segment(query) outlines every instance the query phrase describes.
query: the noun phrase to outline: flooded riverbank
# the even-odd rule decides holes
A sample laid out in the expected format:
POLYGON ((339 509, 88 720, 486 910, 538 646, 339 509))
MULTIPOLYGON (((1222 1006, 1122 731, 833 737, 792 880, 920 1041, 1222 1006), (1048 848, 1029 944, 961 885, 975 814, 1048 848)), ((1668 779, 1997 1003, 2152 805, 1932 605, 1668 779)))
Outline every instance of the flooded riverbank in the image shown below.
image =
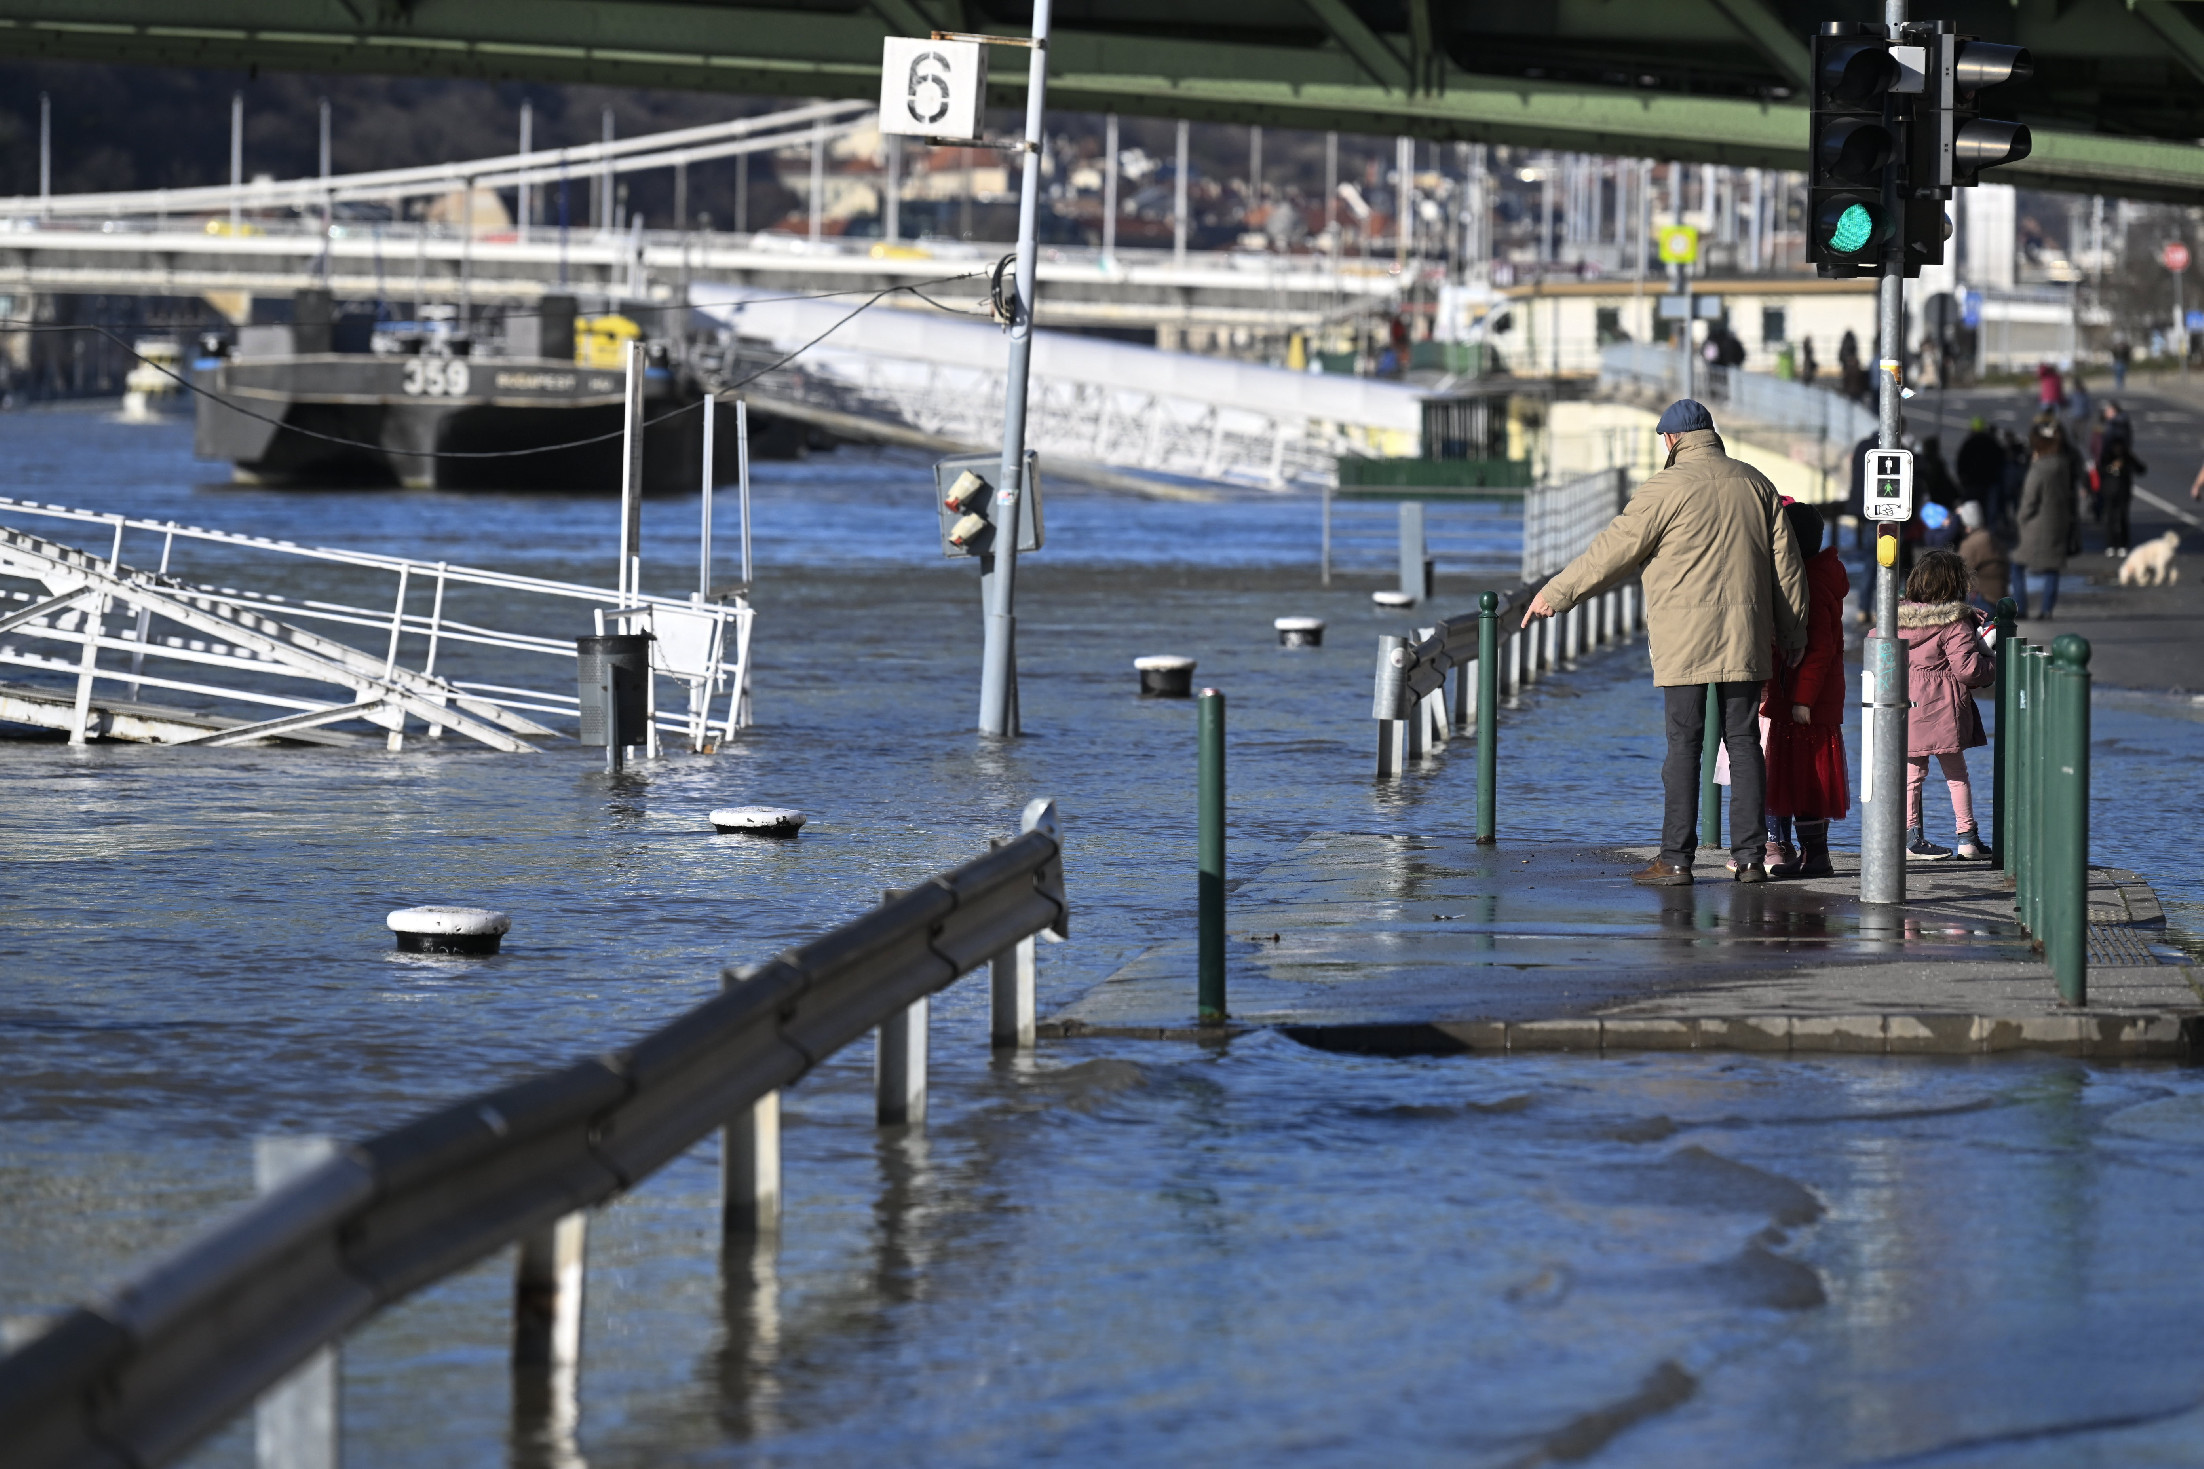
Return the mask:
MULTIPOLYGON (((2204 1106, 2191 1071, 2019 1058, 1977 1063, 1525 1058, 1405 1062, 1322 1055, 1267 1036, 1228 1047, 1051 1044, 1023 1070, 989 1063, 980 988, 967 982, 937 1005, 935 1120, 921 1139, 875 1134, 861 1048, 789 1099, 789 1221, 768 1318, 720 1299, 709 1147, 605 1213, 597 1224, 578 1452, 592 1464, 1255 1458, 1358 1463, 1380 1442, 1408 1462, 1541 1463, 1612 1450, 1616 1462, 1859 1462, 1948 1449, 1935 1463, 2131 1462, 2195 1434, 2186 1258, 2204 1170, 2204 1106)), ((1369 671, 1382 562, 1317 588, 1313 500, 1157 505, 1066 488, 1049 501, 1049 546, 1021 571, 1024 741, 990 748, 974 739, 979 629, 973 568, 938 560, 924 466, 909 457, 848 453, 759 470, 757 727, 715 758, 672 757, 608 786, 590 752, 179 750, 0 741, 4 852, 0 1315, 60 1307, 247 1192, 254 1133, 373 1131, 449 1098, 618 1043, 713 992, 720 964, 762 957, 982 848, 1037 793, 1063 802, 1074 941, 1042 952, 1044 1011, 1192 922, 1193 711, 1136 696, 1134 656, 1182 652, 1231 697, 1232 872, 1249 876, 1313 831, 1466 831, 1474 782, 1460 757, 1387 787, 1370 781, 1369 671), (391 954, 383 913, 419 901, 478 901, 513 913, 515 932, 497 959, 441 962, 391 954), (713 836, 703 813, 752 800, 803 807, 813 820, 793 845, 713 836), (1296 612, 1332 619, 1324 649, 1277 649, 1269 619, 1296 612)), ((588 500, 199 489, 187 432, 55 414, 0 418, 21 495, 315 542, 609 580, 612 507, 588 500)), ((347 1450, 354 1464, 485 1465, 507 1457, 507 1272, 486 1265, 371 1325, 348 1350, 347 1450)), ((1532 690, 1502 732, 1502 839, 1636 841, 1658 824, 1658 711, 1636 646, 1532 690)), ((2181 923, 2204 899, 2186 828, 2204 801, 2204 733, 2193 705, 2111 695, 2098 700, 2093 857, 2145 873, 2181 923)), ((693 585, 694 498, 645 507, 653 584, 693 585)), ((1463 532, 1481 553, 1446 589, 1509 579, 1514 546, 1499 524, 1463 532)), ((198 1462, 243 1464, 250 1437, 233 1430, 198 1462)))

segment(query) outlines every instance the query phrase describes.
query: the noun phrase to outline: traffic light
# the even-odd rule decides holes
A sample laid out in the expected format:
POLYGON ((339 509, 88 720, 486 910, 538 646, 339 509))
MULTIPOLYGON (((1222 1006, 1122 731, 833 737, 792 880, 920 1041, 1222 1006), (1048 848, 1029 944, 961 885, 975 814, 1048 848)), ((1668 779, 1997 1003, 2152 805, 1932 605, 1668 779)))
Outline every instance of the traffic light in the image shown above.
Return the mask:
POLYGON ((1923 36, 1928 52, 1928 81, 1916 116, 1912 173, 1916 188, 1944 191, 1978 184, 1982 170, 2027 158, 2032 150, 2031 133, 2025 124, 1980 117, 1980 93, 1989 87, 2030 78, 2034 67, 2029 49, 1951 34, 1948 22, 1938 22, 1936 33, 1923 36))
MULTIPOLYGON (((999 511, 993 489, 1000 472, 1000 454, 957 455, 937 462, 935 470, 942 553, 949 558, 992 555, 999 511)), ((1027 451, 1020 553, 1040 550, 1043 541, 1040 486, 1035 452, 1027 451)))
POLYGON ((1898 154, 1898 135, 1890 99, 1908 78, 1893 45, 1874 28, 1831 21, 1813 39, 1813 87, 1810 131, 1809 256, 1825 278, 1881 274, 1883 247, 1897 225, 1896 194, 1890 186, 1889 169, 1898 154))

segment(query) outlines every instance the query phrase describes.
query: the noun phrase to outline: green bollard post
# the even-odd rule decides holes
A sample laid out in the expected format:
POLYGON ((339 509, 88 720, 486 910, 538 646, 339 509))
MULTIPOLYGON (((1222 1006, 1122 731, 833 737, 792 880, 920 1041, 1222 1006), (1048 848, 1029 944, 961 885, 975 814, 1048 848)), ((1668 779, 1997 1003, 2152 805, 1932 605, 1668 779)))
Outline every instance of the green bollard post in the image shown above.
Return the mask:
POLYGON ((1225 943, 1225 698, 1218 689, 1204 688, 1198 699, 1198 798, 1199 820, 1198 855, 1198 1013, 1202 1023, 1218 1023, 1226 1019, 1225 943))
POLYGON ((2051 757, 2046 770, 2052 791, 2052 835, 2047 847, 2045 952, 2064 1003, 2079 1007, 2087 1004, 2086 974, 2090 704, 2090 643, 2077 635, 2067 634, 2054 639, 2049 673, 2052 692, 2046 709, 2051 757))
POLYGON ((2015 812, 2014 869, 2016 910, 2024 926, 2031 924, 2031 882, 2036 845, 2037 810, 2034 802, 2033 747, 2039 733, 2036 707, 2031 702, 2032 673, 2035 661, 2033 647, 2024 642, 2015 649, 2014 688, 2015 739, 2011 774, 2015 812))
POLYGON ((2024 690, 2026 702, 2027 748, 2026 795, 2029 829, 2027 860, 2027 900, 2022 919, 2031 934, 2042 939, 2042 886, 2048 839, 2045 780, 2047 723, 2045 666, 2047 650, 2039 645, 2030 646, 2025 663, 2024 690))
POLYGON ((1719 684, 1708 683, 1702 745, 1700 805, 1700 849, 1718 852, 1722 847, 1722 827, 1719 803, 1720 788, 1716 782, 1717 753, 1720 747, 1722 735, 1720 719, 1719 684))
POLYGON ((1477 722, 1477 802, 1475 841, 1482 846, 1496 843, 1496 733, 1498 698, 1499 625, 1497 592, 1485 591, 1479 598, 1477 722))
POLYGON ((2010 746, 2009 721, 2012 707, 2013 629, 2018 610, 2012 597, 1999 599, 1992 623, 1996 633, 1994 699, 1995 718, 1992 770, 1991 869, 2004 870, 2010 866, 2008 855, 2007 796, 2010 746))

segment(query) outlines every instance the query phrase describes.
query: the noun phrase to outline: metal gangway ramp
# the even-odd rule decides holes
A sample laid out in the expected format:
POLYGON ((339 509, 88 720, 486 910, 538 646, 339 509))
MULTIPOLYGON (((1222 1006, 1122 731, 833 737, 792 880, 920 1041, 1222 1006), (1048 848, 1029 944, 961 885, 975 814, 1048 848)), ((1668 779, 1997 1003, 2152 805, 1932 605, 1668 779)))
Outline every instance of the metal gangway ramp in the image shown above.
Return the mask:
POLYGON ((106 739, 172 744, 233 745, 271 739, 354 746, 364 737, 332 727, 353 722, 379 728, 393 753, 416 727, 433 739, 449 732, 501 752, 520 752, 563 731, 532 716, 579 724, 575 635, 614 627, 653 635, 651 753, 672 733, 700 752, 749 723, 749 653, 753 611, 740 593, 722 601, 642 595, 443 562, 333 549, 0 496, 0 518, 84 523, 109 532, 104 556, 0 520, 0 668, 26 672, 0 682, 0 721, 65 731, 73 744, 106 739), (356 595, 387 576, 396 594, 384 605, 252 590, 186 578, 178 558, 195 550, 217 553, 233 572, 240 561, 356 595), (126 536, 159 543, 155 570, 123 560, 126 536), (660 677, 686 689, 687 709, 660 713, 654 694, 660 677), (329 634, 339 628, 366 629, 381 650, 360 648, 329 634), (340 693, 311 698, 314 684, 340 693))

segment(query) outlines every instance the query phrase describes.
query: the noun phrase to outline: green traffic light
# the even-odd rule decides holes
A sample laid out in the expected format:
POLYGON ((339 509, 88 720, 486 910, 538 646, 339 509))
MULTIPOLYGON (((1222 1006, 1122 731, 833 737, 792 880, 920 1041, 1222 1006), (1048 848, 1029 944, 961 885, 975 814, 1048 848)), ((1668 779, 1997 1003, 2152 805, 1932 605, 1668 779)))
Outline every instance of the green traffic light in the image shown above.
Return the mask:
POLYGON ((1860 204, 1855 203, 1846 207, 1836 221, 1829 234, 1828 247, 1834 251, 1846 254, 1856 253, 1868 244, 1874 232, 1874 220, 1869 210, 1860 204))

